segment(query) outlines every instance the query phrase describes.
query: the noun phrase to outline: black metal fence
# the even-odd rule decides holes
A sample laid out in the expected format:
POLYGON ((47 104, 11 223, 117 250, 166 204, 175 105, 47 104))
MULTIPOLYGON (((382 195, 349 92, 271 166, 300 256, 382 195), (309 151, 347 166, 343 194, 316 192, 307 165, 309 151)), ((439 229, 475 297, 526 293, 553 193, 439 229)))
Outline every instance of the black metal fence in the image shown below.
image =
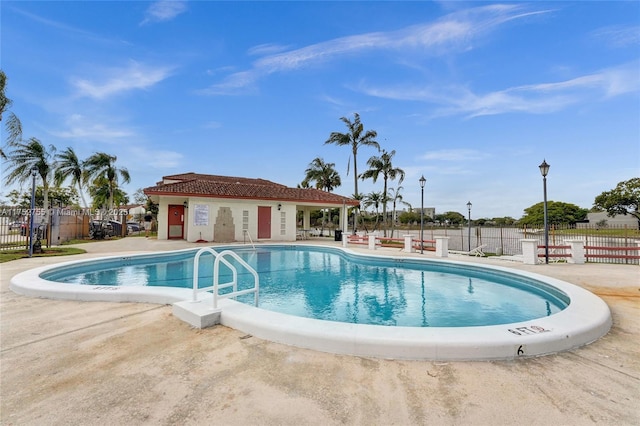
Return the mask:
MULTIPOLYGON (((564 245, 567 240, 582 240, 585 244, 587 262, 631 264, 640 264, 640 231, 627 226, 584 226, 580 228, 554 225, 549 228, 549 246, 564 245)), ((424 240, 433 240, 435 236, 449 236, 448 246, 450 250, 469 251, 484 245, 483 252, 499 255, 522 255, 521 239, 533 239, 538 241, 538 245, 544 246, 544 225, 523 228, 517 227, 449 227, 430 225, 423 228, 424 240)), ((409 229, 394 229, 394 236, 411 235, 418 239, 420 230, 413 227, 409 229)), ((391 235, 389 229, 386 235, 391 235)))
MULTIPOLYGON (((567 240, 579 239, 584 241, 587 261, 592 262, 630 264, 640 264, 640 230, 625 226, 583 226, 579 228, 554 225, 549 228, 549 246, 564 245, 567 240)), ((435 236, 449 236, 448 246, 450 250, 467 251, 482 246, 485 253, 500 255, 522 255, 521 239, 536 239, 539 245, 544 245, 544 225, 523 228, 515 227, 450 227, 429 225, 423 228, 423 240, 433 240, 435 236)), ((58 245, 69 240, 91 238, 91 218, 86 215, 52 215, 50 224, 42 229, 43 246, 58 245)), ((0 217, 0 249, 15 249, 28 248, 28 238, 30 226, 29 221, 10 220, 6 217, 0 217)), ((395 229, 386 231, 389 237, 400 237, 404 235, 411 235, 418 240, 420 236, 420 230, 413 227, 395 229)), ((112 235, 124 235, 126 228, 113 229, 112 235)), ((117 228, 119 224, 112 220, 111 227, 117 228)))

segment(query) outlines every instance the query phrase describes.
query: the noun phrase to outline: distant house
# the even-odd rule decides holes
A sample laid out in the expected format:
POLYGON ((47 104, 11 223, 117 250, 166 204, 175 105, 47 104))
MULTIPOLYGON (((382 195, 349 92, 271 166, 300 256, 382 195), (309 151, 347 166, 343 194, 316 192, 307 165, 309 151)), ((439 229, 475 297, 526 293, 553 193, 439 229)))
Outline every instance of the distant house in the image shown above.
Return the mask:
POLYGON ((297 232, 297 221, 298 211, 302 211, 303 229, 310 229, 310 211, 326 208, 340 208, 339 228, 346 230, 346 208, 360 205, 357 200, 313 188, 293 188, 263 179, 188 173, 166 176, 155 186, 144 189, 144 193, 159 206, 158 220, 158 239, 185 239, 191 242, 201 241, 218 242, 244 241, 248 239, 257 240, 296 241, 297 232))
MULTIPOLYGON (((426 208, 422 209, 424 213, 424 217, 427 218, 434 219, 436 215, 436 211, 434 207, 424 207, 426 208)), ((418 208, 414 210, 417 212, 419 214, 421 209, 418 208)))
POLYGON ((605 224, 605 226, 616 227, 627 227, 631 229, 639 229, 639 222, 637 218, 629 214, 627 215, 616 215, 612 217, 605 212, 589 212, 585 221, 577 223, 578 228, 587 226, 591 227, 600 225, 601 224, 605 224))
POLYGON ((146 206, 142 204, 131 204, 127 205, 119 206, 119 209, 127 210, 128 215, 127 220, 141 221, 146 211, 146 206))

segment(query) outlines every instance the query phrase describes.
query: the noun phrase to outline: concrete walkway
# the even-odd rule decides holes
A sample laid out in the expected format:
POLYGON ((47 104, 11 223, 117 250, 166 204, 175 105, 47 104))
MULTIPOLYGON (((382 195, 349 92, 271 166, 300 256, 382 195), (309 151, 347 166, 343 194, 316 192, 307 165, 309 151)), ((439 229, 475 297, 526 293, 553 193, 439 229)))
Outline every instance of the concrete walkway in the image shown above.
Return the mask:
POLYGON ((87 254, 71 257, 25 259, 1 264, 0 335, 0 425, 140 425, 144 424, 291 425, 490 425, 578 425, 593 424, 640 425, 640 267, 620 265, 527 265, 488 258, 451 257, 456 260, 500 265, 547 275, 582 286, 603 298, 612 310, 614 324, 609 334, 588 346, 556 355, 510 361, 456 362, 396 361, 333 355, 271 343, 222 326, 202 330, 194 329, 171 315, 171 307, 163 305, 64 301, 26 298, 9 291, 9 280, 14 274, 36 266, 105 255, 196 247, 188 243, 131 237, 121 240, 82 244, 87 254))

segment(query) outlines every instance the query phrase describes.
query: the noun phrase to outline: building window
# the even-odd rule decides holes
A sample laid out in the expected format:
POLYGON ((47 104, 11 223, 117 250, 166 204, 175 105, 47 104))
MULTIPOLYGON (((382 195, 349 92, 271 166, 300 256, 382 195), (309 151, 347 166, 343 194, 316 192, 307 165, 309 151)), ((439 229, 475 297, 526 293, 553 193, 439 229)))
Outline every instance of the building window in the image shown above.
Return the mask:
POLYGON ((242 228, 244 231, 248 231, 249 227, 249 211, 245 210, 243 210, 243 215, 242 228))
POLYGON ((286 235, 286 212, 281 212, 280 216, 281 216, 280 220, 281 228, 280 233, 282 236, 286 235))

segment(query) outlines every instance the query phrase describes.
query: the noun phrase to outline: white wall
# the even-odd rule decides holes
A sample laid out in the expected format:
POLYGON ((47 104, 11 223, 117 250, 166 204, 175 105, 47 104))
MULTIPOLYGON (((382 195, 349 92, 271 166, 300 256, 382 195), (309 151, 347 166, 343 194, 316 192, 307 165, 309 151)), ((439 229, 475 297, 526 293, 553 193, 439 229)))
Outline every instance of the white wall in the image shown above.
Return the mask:
MULTIPOLYGON (((158 239, 168 239, 168 228, 167 224, 168 210, 168 205, 181 204, 185 201, 184 197, 160 197, 158 205, 159 209, 157 218, 158 224, 158 239)), ((185 225, 185 236, 188 229, 185 225)), ((185 209, 185 215, 188 213, 185 209)))
MULTIPOLYGON (((243 231, 243 219, 244 211, 248 212, 248 233, 253 241, 257 241, 258 219, 258 206, 271 206, 271 236, 270 241, 296 241, 296 205, 292 203, 282 203, 267 201, 257 201, 230 200, 205 198, 201 197, 190 197, 189 202, 189 207, 185 209, 185 239, 190 242, 195 242, 199 240, 214 241, 214 226, 220 207, 227 207, 231 209, 235 230, 235 241, 249 241, 243 231), (208 213, 208 220, 206 225, 196 225, 195 221, 198 206, 205 206, 199 210, 208 213), (282 215, 284 215, 284 236, 282 232, 282 215), (282 205, 278 211, 278 204, 282 205)), ((186 200, 181 197, 160 197, 158 223, 158 239, 167 239, 167 220, 168 204, 181 204, 186 200)))
POLYGON ((587 218, 589 222, 589 226, 595 226, 600 221, 605 220, 608 226, 612 226, 621 227, 625 225, 632 229, 638 229, 638 220, 633 216, 629 214, 627 215, 616 215, 612 217, 609 217, 606 212, 591 212, 587 214, 587 218))
MULTIPOLYGON (((188 206, 185 211, 184 238, 191 243, 200 240, 204 240, 210 242, 215 240, 214 228, 220 207, 230 207, 235 229, 235 241, 250 241, 243 231, 243 213, 248 211, 248 233, 253 241, 257 241, 258 221, 258 206, 271 206, 271 237, 268 241, 295 241, 297 228, 297 208, 307 210, 306 219, 308 224, 308 211, 319 207, 298 205, 294 202, 289 202, 224 199, 217 199, 201 197, 189 197, 188 206), (196 212, 199 205, 208 207, 208 221, 206 225, 196 225, 196 212), (282 205, 279 211, 277 205, 282 205)), ((168 205, 181 205, 188 199, 180 196, 172 197, 162 195, 159 199, 158 228, 158 239, 167 239, 168 235, 167 224, 168 205)), ((343 229, 343 214, 340 214, 340 229, 343 229)))

